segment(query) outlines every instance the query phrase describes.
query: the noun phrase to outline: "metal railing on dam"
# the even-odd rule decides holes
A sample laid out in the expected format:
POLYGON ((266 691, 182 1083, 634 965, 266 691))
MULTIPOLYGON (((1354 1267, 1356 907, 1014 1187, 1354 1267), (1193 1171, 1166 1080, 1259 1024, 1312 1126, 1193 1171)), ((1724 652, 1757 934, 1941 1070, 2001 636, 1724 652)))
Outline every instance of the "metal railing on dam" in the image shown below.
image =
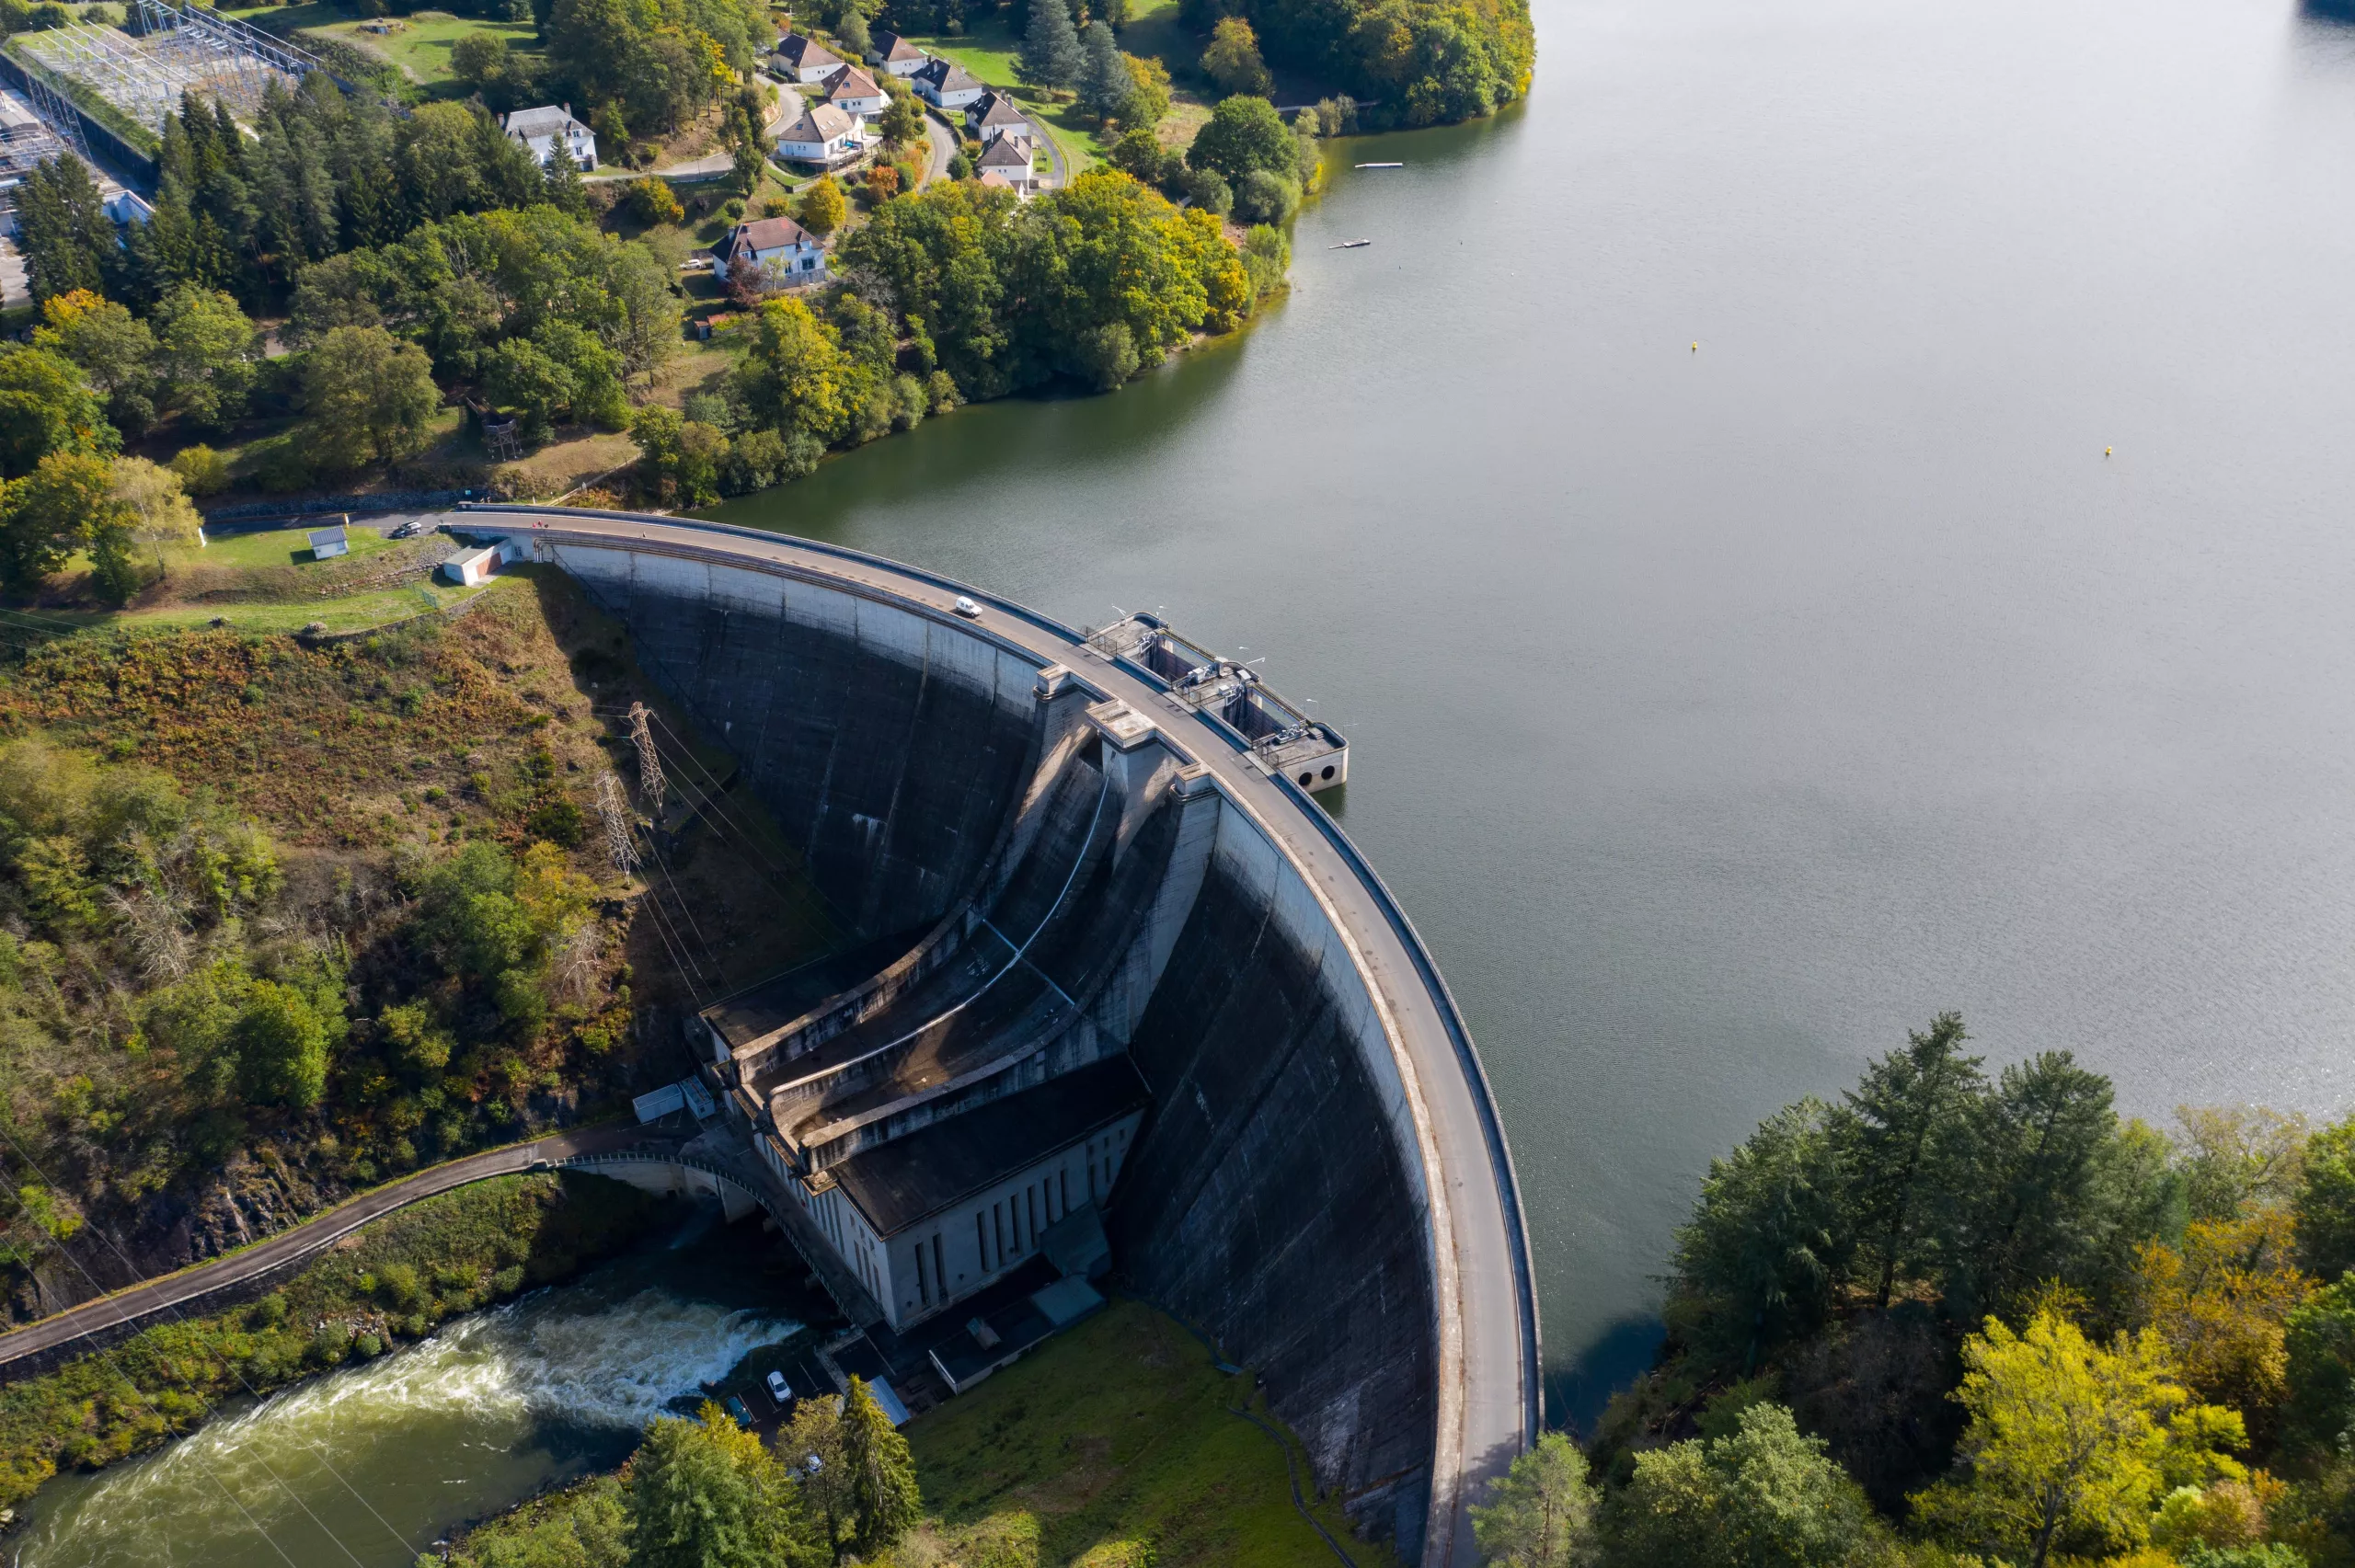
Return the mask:
POLYGON ((1218 795, 1215 823, 1183 839, 1117 984, 1075 1000, 1096 1050, 1126 1050, 1155 1102, 1109 1216, 1124 1269, 1266 1374, 1271 1399, 1362 1522, 1432 1568, 1476 1562, 1467 1507, 1534 1436, 1540 1416, 1538 1321, 1521 1200, 1487 1075, 1446 984, 1399 903, 1338 824, 1217 715, 1180 702, 1150 669, 1093 649, 1079 631, 965 584, 839 546, 693 520, 548 508, 476 506, 445 519, 454 532, 531 541, 534 557, 562 567, 629 629, 644 665, 742 765, 827 893, 869 933, 937 921, 977 898, 1002 853, 1047 745, 1077 701, 1144 811, 1174 775, 1218 795))

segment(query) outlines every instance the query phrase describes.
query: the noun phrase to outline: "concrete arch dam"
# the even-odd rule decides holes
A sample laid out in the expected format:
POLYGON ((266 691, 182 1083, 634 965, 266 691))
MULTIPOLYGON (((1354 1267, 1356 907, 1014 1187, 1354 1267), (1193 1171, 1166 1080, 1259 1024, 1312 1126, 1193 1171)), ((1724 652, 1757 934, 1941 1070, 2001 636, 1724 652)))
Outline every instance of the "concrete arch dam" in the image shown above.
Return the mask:
POLYGON ((1539 1393, 1537 1314, 1511 1162, 1479 1062, 1438 971, 1378 877, 1304 787, 1347 753, 1237 670, 1138 624, 1093 638, 942 578, 837 547, 694 521, 532 508, 469 508, 445 520, 452 531, 559 566, 630 630, 643 666, 722 745, 864 941, 855 951, 711 1006, 695 1027, 731 1116, 894 1331, 913 1329, 1024 1265, 1068 1217, 1102 1225, 1121 1274, 1252 1367, 1361 1528, 1431 1568, 1476 1562, 1467 1507, 1535 1435, 1539 1393))

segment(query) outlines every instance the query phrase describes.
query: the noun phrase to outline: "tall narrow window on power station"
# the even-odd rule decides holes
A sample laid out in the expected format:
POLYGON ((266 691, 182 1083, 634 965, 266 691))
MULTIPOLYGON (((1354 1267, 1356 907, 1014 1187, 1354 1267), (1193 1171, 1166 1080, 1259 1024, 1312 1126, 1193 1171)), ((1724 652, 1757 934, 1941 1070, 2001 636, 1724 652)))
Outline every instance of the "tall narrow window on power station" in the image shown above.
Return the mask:
POLYGON ((932 1238, 935 1282, 945 1305, 947 1295, 946 1286, 948 1277, 945 1268, 944 1250, 940 1233, 936 1231, 932 1238))
POLYGON ((989 1254, 985 1227, 981 1213, 977 1210, 974 1217, 978 1257, 981 1269, 984 1274, 990 1271, 989 1254))

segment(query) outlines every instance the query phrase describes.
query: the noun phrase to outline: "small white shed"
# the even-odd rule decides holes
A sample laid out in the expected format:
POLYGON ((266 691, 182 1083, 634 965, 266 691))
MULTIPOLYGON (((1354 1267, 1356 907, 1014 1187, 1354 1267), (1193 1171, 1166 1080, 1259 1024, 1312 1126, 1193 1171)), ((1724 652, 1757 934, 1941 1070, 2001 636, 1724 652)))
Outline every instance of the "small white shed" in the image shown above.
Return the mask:
POLYGON ((500 565, 522 558, 523 547, 512 539, 488 545, 461 549, 440 565, 437 575, 446 583, 457 586, 477 586, 496 574, 500 565))
POLYGON ((348 526, 343 522, 330 528, 309 532, 307 535, 314 561, 348 555, 350 546, 348 526))

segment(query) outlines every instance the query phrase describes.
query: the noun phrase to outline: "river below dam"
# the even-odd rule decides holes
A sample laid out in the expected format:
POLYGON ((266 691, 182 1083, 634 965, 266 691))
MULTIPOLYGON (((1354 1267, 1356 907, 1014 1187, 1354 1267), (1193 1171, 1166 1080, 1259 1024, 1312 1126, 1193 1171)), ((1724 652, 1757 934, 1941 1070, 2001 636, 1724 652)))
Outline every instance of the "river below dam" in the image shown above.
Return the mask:
POLYGON ((453 1322, 425 1339, 268 1396, 229 1403, 192 1436, 143 1459, 49 1482, 0 1551, 10 1568, 254 1568, 264 1563, 409 1568, 447 1529, 627 1458, 647 1421, 687 1407, 704 1384, 725 1379, 751 1351, 793 1336, 801 1267, 751 1223, 718 1228, 716 1207, 696 1209, 670 1235, 570 1281, 453 1322))
POLYGON ((2064 1047, 2117 1079, 2124 1108, 2162 1118, 2178 1103, 2252 1100, 2322 1112, 2344 1105, 2355 997, 2355 397, 2347 283, 2355 273, 2355 27, 2281 0, 1997 0, 1964 6, 1826 0, 1535 0, 1541 56, 1534 96, 1493 122, 1336 144, 1334 188, 1298 223, 1292 298, 1249 331, 1107 397, 1003 403, 959 412, 714 513, 927 564, 1081 624, 1159 606, 1188 635, 1250 659, 1351 738, 1353 781, 1338 809, 1435 950, 1492 1071, 1528 1204, 1555 1413, 1585 1414, 1650 1353, 1665 1253, 1707 1162, 1783 1102, 1835 1089, 1939 1009, 1959 1008, 1993 1061, 2064 1047))
MULTIPOLYGON (((1536 1254, 1552 1413, 1584 1418, 1649 1355, 1669 1238, 1709 1160, 1785 1101, 1835 1089, 1940 1008, 1960 1008, 1992 1059, 2065 1047, 2115 1078, 2129 1111, 2245 1099, 2325 1113, 2346 1105, 2355 996, 2355 530, 2349 280, 2355 275, 2355 25, 2278 0, 1989 0, 1967 7, 1818 0, 1538 0, 1540 74, 1531 100, 1489 123, 1334 144, 1334 188, 1298 223, 1293 297, 1251 329, 1105 397, 1011 401, 958 412, 716 515, 856 545, 952 573, 1080 624, 1143 607, 1246 659, 1350 737, 1354 782, 1336 806, 1435 950, 1484 1052, 1513 1145, 1536 1254)), ((271 1398, 147 1460, 51 1485, 8 1543, 26 1568, 194 1568, 267 1562, 217 1484, 227 1476, 305 1563, 335 1561, 304 1507, 377 1568, 443 1528, 626 1453, 638 1423, 787 1325, 739 1294, 632 1274, 633 1262, 453 1326, 425 1343, 271 1398), (326 1471, 367 1474, 364 1506, 326 1471)))

